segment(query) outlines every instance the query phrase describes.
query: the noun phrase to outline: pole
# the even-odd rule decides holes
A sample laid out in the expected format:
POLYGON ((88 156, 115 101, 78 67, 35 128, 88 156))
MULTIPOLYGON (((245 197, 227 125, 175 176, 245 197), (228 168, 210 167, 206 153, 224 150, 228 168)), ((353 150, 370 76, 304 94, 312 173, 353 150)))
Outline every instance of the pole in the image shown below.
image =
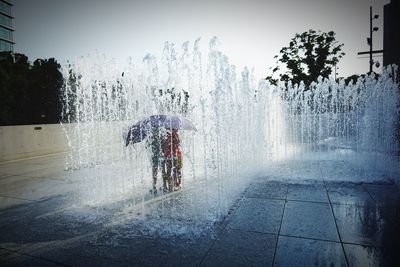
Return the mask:
POLYGON ((335 63, 334 70, 334 79, 336 82, 336 65, 335 63))
POLYGON ((369 74, 371 74, 372 73, 373 65, 372 53, 373 49, 373 42, 372 35, 373 31, 372 26, 372 6, 370 6, 370 48, 369 53, 370 57, 369 62, 369 74))

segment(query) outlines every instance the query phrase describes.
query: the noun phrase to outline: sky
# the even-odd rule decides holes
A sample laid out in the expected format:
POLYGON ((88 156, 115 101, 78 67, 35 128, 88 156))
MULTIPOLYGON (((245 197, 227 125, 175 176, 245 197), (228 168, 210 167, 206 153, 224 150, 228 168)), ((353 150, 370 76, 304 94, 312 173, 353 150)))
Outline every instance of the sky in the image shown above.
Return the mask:
MULTIPOLYGON (((311 29, 336 32, 337 41, 344 44, 343 50, 346 54, 338 65, 338 75, 344 77, 354 74, 366 73, 369 69, 367 56, 357 56, 357 52, 369 50, 366 39, 369 34, 369 6, 373 5, 373 13, 379 15, 379 19, 374 20, 374 25, 380 28, 374 35, 374 49, 383 49, 383 8, 390 0, 202 0, 195 1, 187 0, 95 0, 14 0, 13 4, 15 52, 26 54, 32 62, 37 58, 55 58, 61 63, 97 51, 115 59, 117 63, 123 65, 130 57, 139 62, 148 52, 160 58, 165 41, 174 42, 178 48, 185 41, 193 42, 200 37, 205 48, 212 36, 218 36, 220 43, 220 49, 229 56, 230 62, 240 68, 247 66, 254 69, 255 78, 260 79, 270 74, 269 68, 276 65, 273 57, 278 54, 281 48, 288 45, 290 40, 294 35, 311 29)), ((382 63, 382 57, 374 58, 382 63)))

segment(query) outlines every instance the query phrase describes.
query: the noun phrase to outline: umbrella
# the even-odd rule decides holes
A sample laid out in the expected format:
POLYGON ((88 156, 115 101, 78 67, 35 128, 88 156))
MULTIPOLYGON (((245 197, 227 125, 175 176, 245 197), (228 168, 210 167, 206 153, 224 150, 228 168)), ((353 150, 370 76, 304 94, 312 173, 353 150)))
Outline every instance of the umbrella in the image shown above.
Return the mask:
POLYGON ((165 121, 164 119, 163 126, 167 129, 173 129, 192 130, 197 131, 196 127, 194 126, 192 122, 185 118, 178 116, 174 115, 176 116, 166 116, 165 121))
POLYGON ((177 115, 152 115, 152 116, 133 125, 129 130, 126 139, 126 147, 131 143, 136 143, 140 142, 146 138, 152 129, 162 127, 166 129, 171 129, 192 130, 197 131, 196 127, 194 126, 192 122, 185 118, 181 117, 177 115))

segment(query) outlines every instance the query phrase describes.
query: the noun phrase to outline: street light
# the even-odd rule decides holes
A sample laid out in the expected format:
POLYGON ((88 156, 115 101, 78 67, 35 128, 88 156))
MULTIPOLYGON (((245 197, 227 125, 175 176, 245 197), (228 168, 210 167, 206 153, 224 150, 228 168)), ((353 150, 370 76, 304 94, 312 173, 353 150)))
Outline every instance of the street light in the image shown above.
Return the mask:
POLYGON ((372 27, 372 23, 373 19, 378 19, 379 17, 379 15, 376 15, 372 16, 372 6, 370 6, 370 36, 371 37, 367 38, 367 42, 370 47, 369 55, 370 55, 369 63, 370 67, 369 72, 371 75, 373 68, 373 66, 374 62, 372 58, 373 50, 373 35, 372 37, 373 32, 377 31, 380 29, 377 27, 372 27))

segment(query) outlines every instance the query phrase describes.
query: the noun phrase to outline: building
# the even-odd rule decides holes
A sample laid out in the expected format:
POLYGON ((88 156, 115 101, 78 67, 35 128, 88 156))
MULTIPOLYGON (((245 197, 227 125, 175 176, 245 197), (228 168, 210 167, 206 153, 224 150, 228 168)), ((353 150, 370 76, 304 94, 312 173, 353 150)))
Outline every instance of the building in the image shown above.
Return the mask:
POLYGON ((399 18, 400 14, 400 0, 391 0, 391 2, 384 6, 384 36, 383 45, 384 49, 383 60, 383 65, 385 66, 391 64, 395 64, 400 67, 400 22, 399 18))
POLYGON ((14 42, 13 39, 13 18, 11 10, 13 5, 10 0, 0 0, 0 52, 5 51, 13 51, 14 42))

